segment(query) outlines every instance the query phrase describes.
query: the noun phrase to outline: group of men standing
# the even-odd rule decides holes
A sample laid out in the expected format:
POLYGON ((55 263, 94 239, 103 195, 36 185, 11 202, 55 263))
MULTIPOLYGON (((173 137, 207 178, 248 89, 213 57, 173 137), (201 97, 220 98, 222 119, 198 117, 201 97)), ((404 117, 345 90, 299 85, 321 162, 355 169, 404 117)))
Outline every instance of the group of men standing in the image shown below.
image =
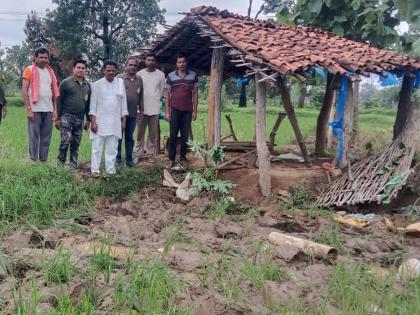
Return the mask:
MULTIPOLYGON (((42 47, 35 50, 34 64, 25 69, 23 73, 22 93, 28 121, 29 156, 32 161, 47 161, 53 126, 60 130, 61 139, 57 158, 59 165, 64 165, 69 151, 69 164, 72 169, 77 169, 78 152, 84 130, 90 130, 90 139, 92 144, 91 165, 92 176, 99 176, 103 149, 105 145, 105 173, 115 175, 117 166, 122 164, 122 149, 124 141, 125 155, 125 163, 129 168, 134 165, 133 153, 135 145, 134 132, 137 126, 137 144, 135 153, 137 160, 154 157, 158 152, 159 117, 163 93, 165 92, 165 119, 170 122, 170 131, 167 167, 174 167, 179 131, 181 136, 180 164, 186 163, 187 142, 192 119, 197 118, 198 92, 198 76, 187 68, 187 60, 185 56, 177 56, 176 71, 169 73, 167 78, 156 66, 156 57, 152 54, 146 55, 145 62, 146 67, 138 72, 138 63, 136 58, 129 58, 126 63, 124 72, 118 75, 118 66, 113 60, 104 61, 102 78, 91 84, 86 79, 87 63, 83 60, 76 60, 73 65, 73 74, 59 84, 54 72, 48 64, 49 51, 42 47), (149 137, 144 138, 147 128, 149 137)), ((0 109, 5 113, 4 101, 0 92, 0 109)))

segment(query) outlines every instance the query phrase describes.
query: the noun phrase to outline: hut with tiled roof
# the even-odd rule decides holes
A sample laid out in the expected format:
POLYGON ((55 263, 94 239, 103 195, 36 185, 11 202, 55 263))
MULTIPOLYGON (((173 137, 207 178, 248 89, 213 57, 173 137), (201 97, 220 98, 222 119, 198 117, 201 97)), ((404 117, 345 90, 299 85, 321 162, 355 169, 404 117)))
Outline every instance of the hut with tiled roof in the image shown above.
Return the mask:
POLYGON ((303 81, 309 80, 312 69, 317 68, 328 72, 326 92, 318 120, 317 133, 317 148, 322 148, 326 141, 329 114, 334 102, 336 91, 339 90, 340 113, 335 128, 342 136, 342 145, 337 155, 338 163, 342 168, 349 164, 350 132, 350 125, 353 103, 354 82, 360 80, 359 75, 368 76, 372 73, 382 76, 392 73, 404 77, 400 103, 394 130, 394 138, 397 138, 410 115, 409 96, 413 88, 416 75, 418 80, 420 72, 420 60, 375 48, 366 43, 357 42, 309 27, 277 24, 271 21, 255 20, 212 7, 200 6, 194 8, 179 22, 157 38, 147 50, 154 53, 162 66, 171 68, 175 65, 177 53, 181 52, 189 56, 189 63, 201 74, 210 74, 210 82, 208 105, 209 122, 208 129, 208 146, 220 145, 221 131, 220 117, 222 81, 228 76, 239 75, 254 76, 256 84, 256 137, 260 174, 259 182, 263 195, 269 195, 271 191, 269 171, 270 167, 269 152, 266 142, 265 102, 266 84, 275 84, 280 92, 285 111, 292 125, 298 143, 305 161, 310 164, 310 158, 301 133, 290 98, 287 82, 287 76, 293 76, 303 81))

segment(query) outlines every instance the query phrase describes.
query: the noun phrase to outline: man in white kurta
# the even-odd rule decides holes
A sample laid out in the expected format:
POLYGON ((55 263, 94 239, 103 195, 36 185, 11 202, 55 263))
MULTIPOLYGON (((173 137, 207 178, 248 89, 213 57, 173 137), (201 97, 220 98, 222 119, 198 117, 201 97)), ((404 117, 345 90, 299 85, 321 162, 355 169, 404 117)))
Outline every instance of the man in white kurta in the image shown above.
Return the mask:
POLYGON ((125 127, 126 117, 128 115, 126 93, 123 80, 115 77, 117 73, 117 64, 111 60, 104 63, 104 78, 97 81, 92 85, 92 89, 90 109, 91 121, 91 129, 90 136, 92 143, 91 170, 93 176, 100 176, 100 166, 103 147, 105 143, 105 168, 107 174, 115 174, 115 164, 118 151, 118 141, 122 136, 122 131, 125 127))

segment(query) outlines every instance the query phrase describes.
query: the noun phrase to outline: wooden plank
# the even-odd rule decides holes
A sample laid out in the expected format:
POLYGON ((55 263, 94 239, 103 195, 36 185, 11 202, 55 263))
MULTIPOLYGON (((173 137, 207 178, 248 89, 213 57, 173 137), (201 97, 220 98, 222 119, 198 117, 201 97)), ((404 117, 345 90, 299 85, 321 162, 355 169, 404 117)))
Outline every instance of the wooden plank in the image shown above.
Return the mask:
POLYGON ((224 55, 224 48, 216 48, 218 49, 213 49, 212 56, 211 68, 210 73, 210 81, 208 97, 208 147, 210 148, 216 145, 220 145, 221 131, 221 100, 223 77, 224 55))
POLYGON ((339 167, 343 169, 348 166, 349 157, 351 140, 351 121, 353 110, 353 90, 354 92, 353 85, 354 83, 349 80, 348 82, 346 94, 346 100, 344 116, 343 121, 343 134, 344 140, 343 155, 343 159, 339 163, 339 167))
POLYGON ((255 74, 256 90, 256 137, 257 149, 259 165, 259 183, 262 195, 266 197, 270 196, 271 194, 270 156, 266 140, 265 129, 266 131, 266 93, 267 87, 266 83, 259 81, 264 77, 259 73, 255 74))
POLYGON ((294 109, 292 104, 288 87, 287 87, 283 77, 282 77, 277 80, 277 85, 280 91, 281 96, 284 108, 291 124, 293 128, 297 142, 300 148, 302 155, 304 159, 307 164, 312 165, 306 146, 304 142, 302 134, 300 130, 294 109))

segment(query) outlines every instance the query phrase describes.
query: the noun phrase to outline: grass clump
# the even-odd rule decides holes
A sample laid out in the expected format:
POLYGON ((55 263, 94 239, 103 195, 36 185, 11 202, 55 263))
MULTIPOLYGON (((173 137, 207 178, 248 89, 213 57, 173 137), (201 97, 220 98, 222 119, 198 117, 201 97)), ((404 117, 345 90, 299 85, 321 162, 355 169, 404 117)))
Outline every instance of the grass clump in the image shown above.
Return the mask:
POLYGON ((31 280, 28 297, 25 299, 22 292, 22 287, 15 287, 12 294, 15 308, 14 314, 19 315, 35 315, 39 314, 38 307, 40 303, 41 299, 40 292, 38 288, 35 280, 31 280))
POLYGON ((72 206, 85 207, 89 207, 90 196, 88 187, 91 186, 90 180, 82 184, 77 182, 72 174, 68 170, 40 165, 32 166, 22 162, 1 161, 0 164, 0 197, 0 220, 6 222, 19 223, 28 221, 37 226, 42 226, 51 225, 56 217, 65 213, 65 209, 72 206))
POLYGON ((417 314, 420 307, 420 278, 415 279, 404 283, 401 289, 394 287, 395 279, 395 275, 390 275, 384 279, 375 275, 365 264, 356 264, 352 266, 346 266, 341 264, 334 268, 328 288, 327 295, 324 303, 329 303, 335 306, 344 314, 417 314))
POLYGON ((61 244, 56 250, 53 256, 49 262, 48 262, 44 271, 44 277, 48 283, 67 283, 71 278, 74 268, 70 260, 70 254, 64 251, 63 247, 61 244))
POLYGON ((265 281, 276 281, 288 278, 287 277, 287 274, 281 270, 279 266, 275 262, 271 261, 265 261, 260 263, 254 264, 248 261, 247 261, 242 264, 241 271, 242 275, 246 278, 252 283, 254 287, 261 289, 263 286, 265 281))
POLYGON ((303 208, 307 206, 308 199, 308 192, 306 188, 304 186, 300 185, 294 185, 289 188, 289 192, 291 196, 292 200, 292 204, 294 207, 298 207, 303 208))
POLYGON ((135 309, 141 314, 171 314, 186 314, 179 311, 174 305, 173 298, 174 294, 185 290, 186 286, 171 274, 169 266, 164 262, 157 260, 146 259, 134 264, 130 273, 124 277, 120 278, 116 285, 115 300, 122 308, 135 309))
POLYGON ((91 257, 91 263, 94 271, 102 271, 111 272, 115 265, 115 259, 112 254, 112 239, 108 236, 106 236, 103 242, 98 246, 94 246, 93 253, 91 257))
POLYGON ((331 229, 325 232, 317 234, 312 234, 310 235, 310 239, 311 241, 323 244, 329 245, 336 248, 341 252, 343 253, 347 253, 347 250, 345 246, 345 240, 340 236, 338 223, 334 222, 332 226, 331 225, 331 229))
POLYGON ((210 273, 214 283, 215 283, 217 291, 223 294, 225 298, 228 303, 232 301, 240 299, 242 296, 239 286, 239 277, 235 271, 235 264, 231 261, 227 259, 223 254, 219 259, 217 266, 210 266, 210 273))

